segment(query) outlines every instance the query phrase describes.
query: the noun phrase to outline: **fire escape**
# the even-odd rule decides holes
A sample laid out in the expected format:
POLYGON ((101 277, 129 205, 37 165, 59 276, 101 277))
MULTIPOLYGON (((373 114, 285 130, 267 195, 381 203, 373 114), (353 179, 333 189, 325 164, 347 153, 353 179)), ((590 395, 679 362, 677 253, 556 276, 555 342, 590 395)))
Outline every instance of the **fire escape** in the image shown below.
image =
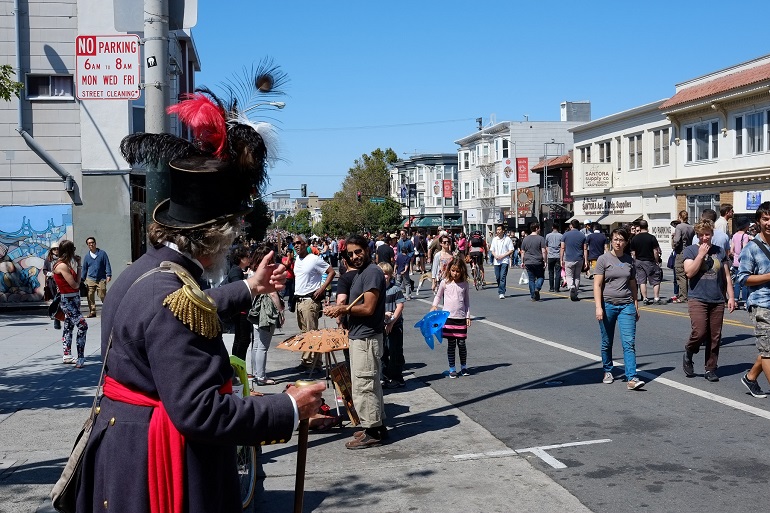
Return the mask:
POLYGON ((480 192, 479 196, 482 208, 482 219, 484 223, 488 223, 491 217, 496 219, 496 186, 495 182, 496 178, 496 166, 492 157, 489 154, 480 156, 478 167, 482 179, 481 184, 480 192))

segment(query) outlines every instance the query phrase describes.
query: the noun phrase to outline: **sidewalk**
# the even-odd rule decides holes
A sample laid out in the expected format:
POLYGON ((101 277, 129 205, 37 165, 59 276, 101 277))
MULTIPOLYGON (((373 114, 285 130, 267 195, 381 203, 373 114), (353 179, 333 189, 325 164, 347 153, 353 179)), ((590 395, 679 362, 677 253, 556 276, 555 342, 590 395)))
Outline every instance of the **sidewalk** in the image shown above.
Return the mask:
MULTIPOLYGON (((452 508, 461 511, 585 512, 589 511, 572 495, 461 412, 417 379, 407 377, 407 387, 386 392, 385 402, 390 430, 389 442, 381 447, 352 451, 343 446, 354 430, 348 426, 324 432, 311 432, 305 484, 304 512, 349 512, 439 511, 452 508)), ((99 352, 100 317, 88 320, 90 326, 86 348, 87 366, 81 370, 62 364, 59 334, 41 310, 0 313, 0 437, 3 441, 0 458, 0 513, 53 512, 47 495, 59 475, 90 406, 100 369, 99 352)), ((260 460, 264 477, 258 480, 256 497, 247 512, 287 512, 293 509, 297 441, 295 435, 287 444, 266 446, 260 460)), ((282 334, 275 334, 268 356, 268 376, 288 382, 300 377, 294 370, 300 355, 275 348, 278 343, 297 331, 295 318, 289 314, 282 334)), ((259 387, 262 393, 281 393, 283 385, 259 387)), ((330 388, 325 395, 326 403, 334 405, 335 395, 330 388)), ((232 335, 224 335, 228 347, 232 342, 232 335)))

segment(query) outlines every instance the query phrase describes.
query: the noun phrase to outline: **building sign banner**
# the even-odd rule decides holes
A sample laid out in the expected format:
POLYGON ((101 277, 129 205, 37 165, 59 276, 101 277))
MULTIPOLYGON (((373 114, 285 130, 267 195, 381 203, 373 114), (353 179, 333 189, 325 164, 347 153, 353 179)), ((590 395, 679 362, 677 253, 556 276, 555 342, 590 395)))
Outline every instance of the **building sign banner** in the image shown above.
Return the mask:
POLYGON ((517 177, 516 181, 525 183, 529 182, 529 178, 528 157, 522 157, 520 158, 516 158, 517 177))
POLYGON ((582 167, 584 170, 584 188, 608 188, 612 187, 612 171, 613 173, 612 163, 583 163, 582 167))
MULTIPOLYGON (((583 215, 590 217, 598 217, 604 215, 611 215, 634 214, 642 212, 641 196, 630 196, 608 199, 606 197, 598 198, 586 198, 582 200, 578 200, 578 207, 582 206, 583 215)), ((577 213, 581 209, 576 209, 577 213)))
POLYGON ((450 198, 450 200, 453 196, 453 181, 451 180, 443 180, 443 198, 450 198))
POLYGON ((761 191, 746 191, 746 210, 750 212, 757 210, 762 202, 762 195, 761 191))
POLYGON ((500 183, 510 183, 516 181, 516 176, 515 167, 513 162, 511 158, 506 158, 502 160, 502 172, 500 176, 500 183))
POLYGON ((563 202, 566 204, 573 203, 574 200, 571 195, 572 191, 572 170, 569 168, 563 170, 562 180, 563 188, 563 202))
POLYGON ((435 179, 434 181, 433 179, 432 189, 432 193, 434 198, 441 198, 443 194, 443 184, 441 179, 435 179))

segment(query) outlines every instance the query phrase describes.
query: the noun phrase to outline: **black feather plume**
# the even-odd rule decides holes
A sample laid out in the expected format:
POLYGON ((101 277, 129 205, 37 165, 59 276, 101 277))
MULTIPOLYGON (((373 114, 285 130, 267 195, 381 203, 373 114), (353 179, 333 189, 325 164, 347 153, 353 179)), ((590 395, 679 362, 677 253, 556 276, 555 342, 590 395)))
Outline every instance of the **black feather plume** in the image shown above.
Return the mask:
POLYGON ((161 161, 200 155, 201 153, 191 141, 166 133, 157 134, 149 133, 137 133, 124 137, 120 145, 120 151, 126 161, 132 165, 138 164, 155 163, 161 161))

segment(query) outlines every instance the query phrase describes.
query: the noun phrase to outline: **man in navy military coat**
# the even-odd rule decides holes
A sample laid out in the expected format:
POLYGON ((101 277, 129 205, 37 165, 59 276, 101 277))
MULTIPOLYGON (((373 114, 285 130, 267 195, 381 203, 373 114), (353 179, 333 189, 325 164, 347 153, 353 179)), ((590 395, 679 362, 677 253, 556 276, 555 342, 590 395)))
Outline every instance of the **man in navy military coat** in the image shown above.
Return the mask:
POLYGON ((171 198, 160 203, 152 215, 155 222, 148 227, 149 250, 117 278, 103 307, 102 354, 106 359, 105 393, 85 452, 76 511, 159 512, 233 512, 241 510, 235 446, 287 442, 299 421, 318 411, 324 383, 269 396, 239 398, 228 391, 233 374, 217 317, 248 309, 254 296, 283 288, 286 274, 283 266, 273 264, 272 253, 264 259, 253 277, 204 292, 197 286, 205 272, 219 267, 237 232, 238 219, 244 205, 227 190, 230 164, 200 156, 171 162, 171 198), (175 263, 174 272, 154 272, 163 262, 175 263))

